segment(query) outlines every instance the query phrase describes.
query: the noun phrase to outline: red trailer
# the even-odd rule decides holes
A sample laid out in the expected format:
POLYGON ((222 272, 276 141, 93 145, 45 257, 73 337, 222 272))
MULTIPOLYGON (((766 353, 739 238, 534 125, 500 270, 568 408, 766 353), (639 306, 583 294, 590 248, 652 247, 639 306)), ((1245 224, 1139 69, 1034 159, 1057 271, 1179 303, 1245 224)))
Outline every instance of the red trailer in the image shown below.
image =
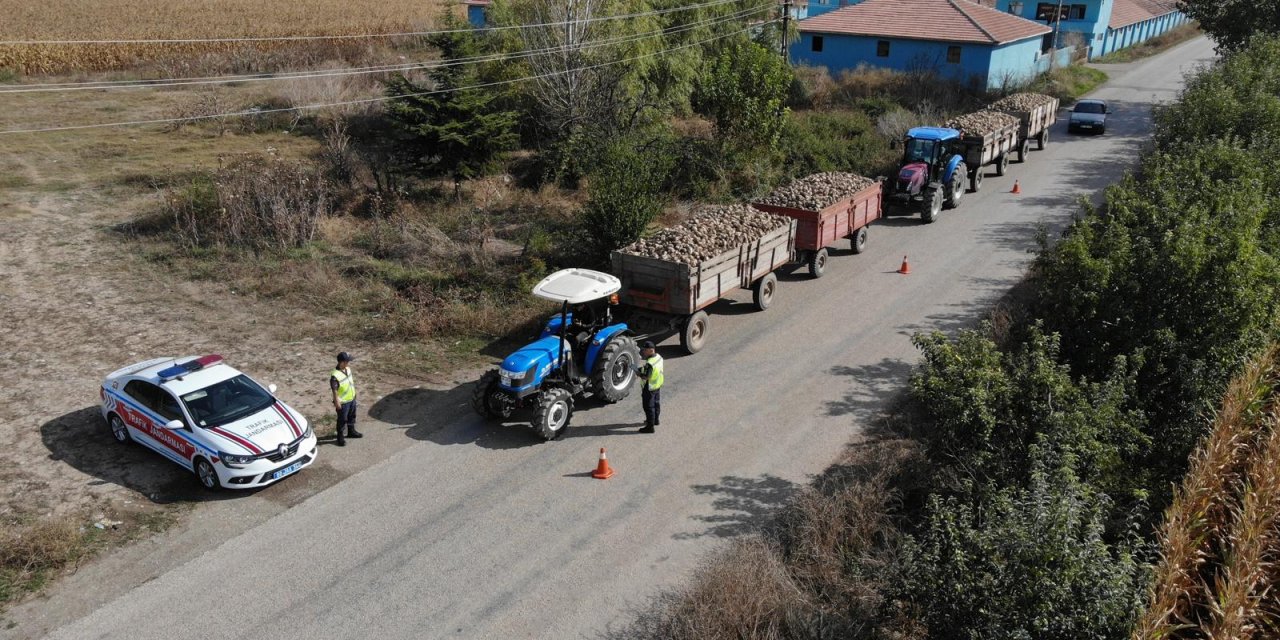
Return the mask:
POLYGON ((807 264, 811 275, 815 278, 823 276, 829 248, 843 238, 849 238, 853 253, 860 253, 864 250, 868 237, 867 226, 882 215, 882 184, 878 180, 856 192, 837 200, 819 211, 808 210, 753 202, 754 207, 766 212, 790 217, 798 222, 795 246, 796 250, 795 261, 807 264))

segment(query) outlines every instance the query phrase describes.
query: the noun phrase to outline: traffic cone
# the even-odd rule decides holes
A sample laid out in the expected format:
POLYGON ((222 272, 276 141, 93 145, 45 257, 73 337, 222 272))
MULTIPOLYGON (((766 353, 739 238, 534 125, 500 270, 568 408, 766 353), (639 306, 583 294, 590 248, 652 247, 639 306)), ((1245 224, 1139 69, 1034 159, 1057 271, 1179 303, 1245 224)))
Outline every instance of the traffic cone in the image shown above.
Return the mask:
POLYGON ((904 274, 910 274, 910 266, 907 257, 905 255, 900 268, 897 273, 904 274))
POLYGON ((595 478, 600 479, 608 479, 614 475, 614 471, 609 465, 605 449, 603 446, 600 450, 600 456, 597 468, 591 475, 595 478))
POLYGON ((1021 194, 1022 192, 1020 185, 1020 181, 1017 179, 1015 179, 1015 184, 1010 192, 1013 194, 1021 194))

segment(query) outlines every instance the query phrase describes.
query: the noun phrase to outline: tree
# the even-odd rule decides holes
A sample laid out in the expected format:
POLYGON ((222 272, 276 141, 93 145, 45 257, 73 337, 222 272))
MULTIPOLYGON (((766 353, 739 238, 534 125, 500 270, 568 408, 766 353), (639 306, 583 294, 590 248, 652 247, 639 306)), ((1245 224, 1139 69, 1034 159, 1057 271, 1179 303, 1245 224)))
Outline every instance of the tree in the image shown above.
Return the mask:
POLYGON ((1047 470, 1037 463, 1027 489, 1012 488, 997 490, 990 502, 969 502, 955 498, 931 497, 922 530, 905 544, 895 597, 914 606, 932 638, 964 640, 1037 640, 1126 639, 1144 604, 1149 569, 1140 559, 1143 550, 1138 541, 1128 536, 1112 548, 1103 540, 1107 500, 1083 487, 1067 469, 1047 470))
POLYGON ((602 255, 636 241, 661 212, 667 199, 663 187, 672 170, 675 158, 662 139, 639 145, 633 139, 623 138, 607 146, 597 163, 598 167, 589 177, 590 198, 582 214, 582 222, 591 239, 602 255))
POLYGON ((766 147, 772 148, 776 143, 784 125, 788 111, 785 106, 793 76, 789 65, 774 52, 745 38, 736 38, 726 44, 708 64, 693 98, 696 110, 714 121, 718 135, 724 140, 741 148, 766 147))
MULTIPOLYGON (((478 74, 470 64, 433 67, 429 75, 430 84, 419 84, 402 75, 395 76, 386 82, 386 94, 392 98, 388 104, 388 115, 404 135, 401 154, 409 164, 430 172, 448 176, 455 182, 455 194, 462 180, 474 177, 491 168, 505 152, 515 148, 519 140, 515 130, 518 113, 499 109, 496 103, 499 96, 493 88, 465 88, 478 83, 478 74)), ((457 18, 448 13, 441 26, 454 33, 443 33, 432 37, 429 42, 440 49, 443 61, 447 62, 476 56, 481 50, 476 34, 457 18)))
POLYGON ((1181 0, 1179 7, 1186 15, 1199 22, 1201 27, 1217 44, 1221 51, 1234 51, 1244 48, 1253 36, 1259 34, 1280 34, 1280 0, 1181 0))

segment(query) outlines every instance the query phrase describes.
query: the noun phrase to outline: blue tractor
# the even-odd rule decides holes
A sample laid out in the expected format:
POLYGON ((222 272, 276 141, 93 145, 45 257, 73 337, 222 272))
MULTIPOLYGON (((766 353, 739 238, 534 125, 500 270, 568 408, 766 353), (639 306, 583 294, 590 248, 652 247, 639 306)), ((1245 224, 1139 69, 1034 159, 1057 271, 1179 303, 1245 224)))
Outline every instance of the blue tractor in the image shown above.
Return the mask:
POLYGON ((909 130, 902 142, 903 156, 899 164, 897 175, 888 184, 888 205, 920 212, 923 222, 932 223, 944 208, 955 208, 960 204, 965 192, 965 183, 969 173, 964 160, 966 147, 958 130, 938 127, 917 127, 909 130))
POLYGON ((614 322, 613 311, 622 282, 612 275, 584 269, 565 269, 549 276, 536 285, 532 292, 535 296, 561 303, 561 311, 546 323, 539 338, 505 358, 499 368, 484 373, 475 386, 472 398, 473 407, 482 417, 506 421, 519 409, 533 409, 532 426, 541 437, 549 441, 561 436, 571 419, 576 398, 591 396, 608 403, 615 403, 627 397, 636 379, 635 371, 640 362, 639 351, 626 323, 614 322))

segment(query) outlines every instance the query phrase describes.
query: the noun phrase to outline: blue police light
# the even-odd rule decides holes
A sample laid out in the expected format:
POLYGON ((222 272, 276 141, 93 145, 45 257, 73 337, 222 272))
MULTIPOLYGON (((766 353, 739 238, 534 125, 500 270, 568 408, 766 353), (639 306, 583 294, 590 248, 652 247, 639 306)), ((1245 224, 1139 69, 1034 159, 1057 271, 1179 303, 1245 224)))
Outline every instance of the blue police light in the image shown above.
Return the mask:
POLYGON ((219 355, 207 355, 202 357, 161 370, 157 375, 162 382, 173 379, 204 368, 221 363, 224 359, 219 355))

